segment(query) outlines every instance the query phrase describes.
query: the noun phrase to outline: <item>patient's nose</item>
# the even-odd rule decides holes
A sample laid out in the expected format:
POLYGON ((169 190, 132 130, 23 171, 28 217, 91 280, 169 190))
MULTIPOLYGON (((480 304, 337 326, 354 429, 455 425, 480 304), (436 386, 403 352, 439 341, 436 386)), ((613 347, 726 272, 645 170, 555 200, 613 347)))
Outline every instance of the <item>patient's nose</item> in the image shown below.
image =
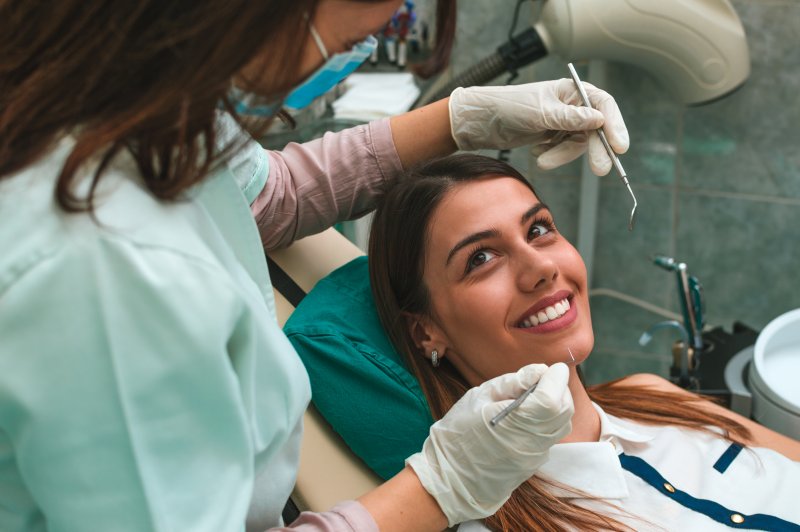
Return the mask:
POLYGON ((556 263, 550 255, 530 247, 526 250, 517 255, 515 262, 516 276, 518 287, 521 291, 534 291, 542 288, 554 282, 559 275, 556 263))

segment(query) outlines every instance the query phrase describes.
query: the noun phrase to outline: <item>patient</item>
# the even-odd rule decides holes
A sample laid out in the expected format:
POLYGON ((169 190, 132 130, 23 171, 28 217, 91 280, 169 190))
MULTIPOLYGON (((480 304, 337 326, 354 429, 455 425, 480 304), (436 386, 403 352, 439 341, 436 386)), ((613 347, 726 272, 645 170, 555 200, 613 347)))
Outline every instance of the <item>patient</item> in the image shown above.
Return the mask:
POLYGON ((440 419, 468 388, 531 363, 566 362, 570 367, 570 388, 575 404, 572 433, 551 450, 549 462, 491 518, 463 525, 461 530, 621 530, 664 529, 708 530, 718 528, 799 529, 800 462, 800 444, 652 375, 635 375, 599 386, 584 387, 577 366, 590 356, 594 343, 585 266, 575 248, 559 234, 551 212, 520 173, 504 163, 474 155, 458 155, 436 161, 413 172, 403 184, 393 188, 375 214, 369 247, 370 279, 379 317, 389 336, 421 384, 434 419, 440 419))

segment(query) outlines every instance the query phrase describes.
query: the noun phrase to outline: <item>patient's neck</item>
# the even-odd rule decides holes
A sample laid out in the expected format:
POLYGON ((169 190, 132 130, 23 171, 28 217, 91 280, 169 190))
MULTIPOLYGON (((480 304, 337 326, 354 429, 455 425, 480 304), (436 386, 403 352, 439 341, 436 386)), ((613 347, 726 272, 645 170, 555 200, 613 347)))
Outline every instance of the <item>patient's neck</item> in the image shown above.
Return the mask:
POLYGON ((599 440, 600 434, 600 419, 599 415, 593 406, 584 386, 580 381, 574 367, 570 367, 570 372, 569 389, 572 395, 575 408, 575 412, 572 421, 572 432, 561 441, 561 443, 580 442, 595 442, 599 440))

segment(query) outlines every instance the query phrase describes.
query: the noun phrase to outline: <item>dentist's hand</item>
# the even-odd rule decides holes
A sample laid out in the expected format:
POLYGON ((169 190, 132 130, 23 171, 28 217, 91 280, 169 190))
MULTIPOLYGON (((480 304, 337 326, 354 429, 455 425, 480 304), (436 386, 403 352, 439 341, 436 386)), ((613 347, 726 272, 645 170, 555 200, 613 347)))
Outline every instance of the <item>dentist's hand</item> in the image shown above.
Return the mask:
POLYGON ((567 385, 569 372, 566 365, 558 363, 549 368, 542 364, 531 364, 514 373, 497 377, 467 392, 444 417, 433 425, 421 451, 406 460, 416 473, 425 489, 435 498, 449 522, 449 526, 472 519, 486 518, 496 512, 520 484, 530 478, 547 459, 549 448, 570 432, 574 406, 567 385), (494 427, 490 426, 490 420, 536 382, 538 387, 514 410, 494 427))
POLYGON ((616 153, 624 153, 629 148, 629 136, 618 106, 610 94, 587 83, 583 83, 593 109, 583 107, 581 98, 571 78, 518 85, 458 88, 451 94, 449 104, 451 133, 460 150, 493 149, 509 149, 529 144, 539 167, 546 170, 554 168, 576 159, 588 149, 590 166, 596 175, 605 175, 611 170, 612 162, 594 130, 603 126, 609 142, 616 153))

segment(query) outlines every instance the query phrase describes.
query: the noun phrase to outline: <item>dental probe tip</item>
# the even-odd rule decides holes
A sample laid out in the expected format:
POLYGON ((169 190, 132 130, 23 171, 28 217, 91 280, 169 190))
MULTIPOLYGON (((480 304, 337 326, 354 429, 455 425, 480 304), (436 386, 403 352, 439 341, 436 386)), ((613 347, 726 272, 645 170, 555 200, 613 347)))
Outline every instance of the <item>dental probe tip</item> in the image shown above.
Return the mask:
POLYGON ((629 221, 629 231, 633 230, 636 218, 636 212, 638 203, 634 194, 633 193, 629 183, 628 183, 626 179, 626 185, 629 192, 634 202, 629 221))

